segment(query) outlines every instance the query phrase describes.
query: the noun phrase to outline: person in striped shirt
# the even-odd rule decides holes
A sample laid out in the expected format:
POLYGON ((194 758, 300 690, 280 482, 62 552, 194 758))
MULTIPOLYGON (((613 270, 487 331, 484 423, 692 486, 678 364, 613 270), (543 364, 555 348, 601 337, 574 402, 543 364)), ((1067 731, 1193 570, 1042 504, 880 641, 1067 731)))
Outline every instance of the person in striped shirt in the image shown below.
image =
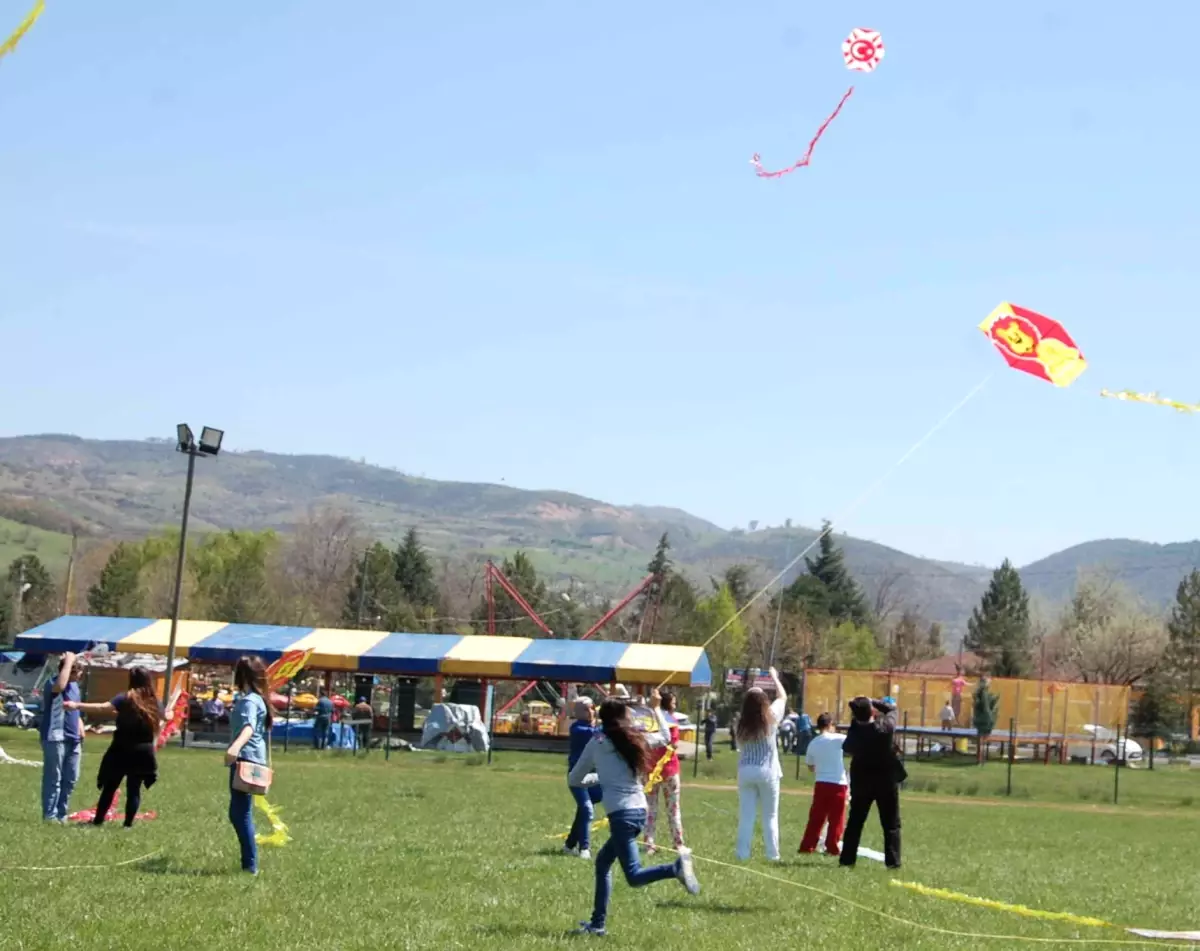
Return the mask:
POLYGON ((750 858, 756 813, 760 811, 766 855, 772 862, 780 859, 778 824, 779 789, 782 773, 777 747, 777 735, 786 707, 786 693, 776 670, 773 666, 769 672, 777 698, 769 702, 766 693, 758 687, 750 689, 745 695, 736 731, 736 737, 740 750, 738 773, 739 807, 739 821, 737 843, 737 857, 742 861, 750 858))

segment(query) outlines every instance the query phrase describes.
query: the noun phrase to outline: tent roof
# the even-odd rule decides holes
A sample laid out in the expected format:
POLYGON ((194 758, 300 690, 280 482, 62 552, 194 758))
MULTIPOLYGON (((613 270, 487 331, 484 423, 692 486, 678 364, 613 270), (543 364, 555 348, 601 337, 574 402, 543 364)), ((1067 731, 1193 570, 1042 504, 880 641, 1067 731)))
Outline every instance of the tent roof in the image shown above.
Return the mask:
MULTIPOLYGON (((701 647, 493 636, 391 632, 223 623, 181 619, 176 628, 176 653, 196 663, 232 664, 243 654, 259 655, 268 664, 290 650, 314 650, 309 666, 315 669, 424 676, 439 674, 497 679, 540 679, 580 682, 667 683, 678 686, 710 686, 712 669, 701 647)), ((17 636, 15 648, 33 653, 81 652, 104 642, 112 651, 166 654, 171 624, 169 620, 69 616, 68 614, 17 636)))

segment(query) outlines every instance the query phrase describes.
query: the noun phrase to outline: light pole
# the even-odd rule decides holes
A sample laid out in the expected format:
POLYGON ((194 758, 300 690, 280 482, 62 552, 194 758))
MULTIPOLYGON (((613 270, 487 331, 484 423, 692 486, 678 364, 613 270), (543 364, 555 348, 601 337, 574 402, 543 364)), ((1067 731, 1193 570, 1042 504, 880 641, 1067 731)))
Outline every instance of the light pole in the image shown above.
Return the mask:
POLYGON ((23 600, 27 592, 32 588, 32 584, 25 581, 25 563, 23 559, 19 564, 17 585, 14 595, 14 603, 10 626, 10 636, 14 636, 22 631, 23 600))
POLYGON ((224 432, 207 426, 203 428, 198 443, 188 424, 178 424, 176 450, 188 456, 188 463, 174 591, 173 606, 165 673, 163 701, 164 707, 169 707, 176 646, 176 636, 181 607, 182 583, 185 564, 189 515, 194 476, 195 461, 198 456, 215 456, 219 453, 224 432))

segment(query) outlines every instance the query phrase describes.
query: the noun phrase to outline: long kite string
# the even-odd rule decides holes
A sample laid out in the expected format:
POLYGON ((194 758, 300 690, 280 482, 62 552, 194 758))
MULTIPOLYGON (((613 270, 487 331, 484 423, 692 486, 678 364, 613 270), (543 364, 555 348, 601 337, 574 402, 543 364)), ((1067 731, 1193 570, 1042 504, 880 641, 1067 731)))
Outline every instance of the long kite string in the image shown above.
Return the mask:
POLYGON ((36 4, 17 28, 0 46, 0 58, 13 51, 24 36, 32 27, 45 10, 45 0, 37 0, 36 4))
POLYGON ((779 178, 799 168, 808 166, 816 145, 828 127, 840 112, 843 106, 855 89, 852 85, 842 97, 837 106, 821 125, 810 142, 804 155, 791 166, 777 171, 769 171, 763 168, 759 154, 755 153, 751 160, 751 164, 755 166, 757 176, 763 178, 779 178))
POLYGON ((140 863, 159 856, 162 851, 161 849, 151 853, 131 859, 106 865, 70 865, 51 867, 22 867, 18 866, 0 867, 0 872, 54 872, 74 870, 105 870, 140 863))
MULTIPOLYGON (((990 373, 977 384, 922 436, 915 442, 861 494, 843 511, 836 516, 835 521, 840 522, 851 515, 869 499, 887 480, 946 425, 972 399, 986 386, 994 374, 990 373)), ((829 523, 796 557, 791 560, 701 645, 702 650, 724 632, 743 614, 801 561, 833 528, 833 523, 829 523)), ((660 690, 675 674, 685 671, 672 671, 658 686, 660 690)))
MULTIPOLYGON (((963 938, 1044 944, 1087 945, 1108 945, 1154 947, 1164 947, 1164 941, 1091 938, 1058 938, 966 932, 947 929, 910 920, 858 902, 833 892, 791 879, 769 874, 745 865, 735 865, 693 853, 694 859, 724 868, 742 872, 818 894, 861 911, 898 924, 935 934, 963 938)), ((662 850, 678 854, 678 850, 665 846, 659 846, 662 850)))

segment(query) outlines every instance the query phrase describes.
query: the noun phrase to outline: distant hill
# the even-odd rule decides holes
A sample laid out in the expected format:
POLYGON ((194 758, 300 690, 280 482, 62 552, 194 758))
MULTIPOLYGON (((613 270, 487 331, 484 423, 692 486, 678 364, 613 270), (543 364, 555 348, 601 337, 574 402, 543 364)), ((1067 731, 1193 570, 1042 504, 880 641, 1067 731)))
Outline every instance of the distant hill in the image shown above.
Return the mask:
POLYGON ((1027 588, 1052 602, 1065 601, 1071 597, 1080 574, 1085 571, 1102 571, 1120 580, 1144 599, 1149 606, 1165 608, 1173 603, 1180 580, 1194 569, 1200 568, 1200 541, 1174 543, 1162 545, 1127 539, 1109 539, 1089 542, 1074 546, 1033 563, 1021 569, 1027 588))
MULTIPOLYGON (((607 594, 620 594, 640 578, 661 534, 669 533, 676 563, 700 582, 737 562, 758 565, 758 581, 764 582, 816 539, 817 530, 802 527, 728 531, 676 508, 641 505, 620 506, 554 490, 524 490, 502 485, 436 481, 357 461, 326 456, 293 456, 254 451, 198 461, 192 513, 194 529, 263 528, 289 531, 314 505, 335 504, 353 512, 376 537, 392 542, 415 524, 431 548, 446 554, 504 555, 520 548, 529 551, 541 573, 561 581, 572 578, 607 594)), ((96 535, 138 536, 178 522, 185 462, 169 441, 96 441, 62 434, 0 439, 0 560, 10 561, 33 543, 52 569, 65 563, 71 527, 96 535)), ((848 565, 872 596, 884 584, 947 628, 947 644, 953 642, 985 588, 990 568, 922 559, 878 544, 838 534, 848 565)), ((1077 546, 1021 569, 1029 589, 1058 602, 1069 596, 1080 569, 1106 564, 1152 605, 1168 604, 1181 577, 1200 562, 1200 542, 1163 546, 1111 539, 1077 546)))

